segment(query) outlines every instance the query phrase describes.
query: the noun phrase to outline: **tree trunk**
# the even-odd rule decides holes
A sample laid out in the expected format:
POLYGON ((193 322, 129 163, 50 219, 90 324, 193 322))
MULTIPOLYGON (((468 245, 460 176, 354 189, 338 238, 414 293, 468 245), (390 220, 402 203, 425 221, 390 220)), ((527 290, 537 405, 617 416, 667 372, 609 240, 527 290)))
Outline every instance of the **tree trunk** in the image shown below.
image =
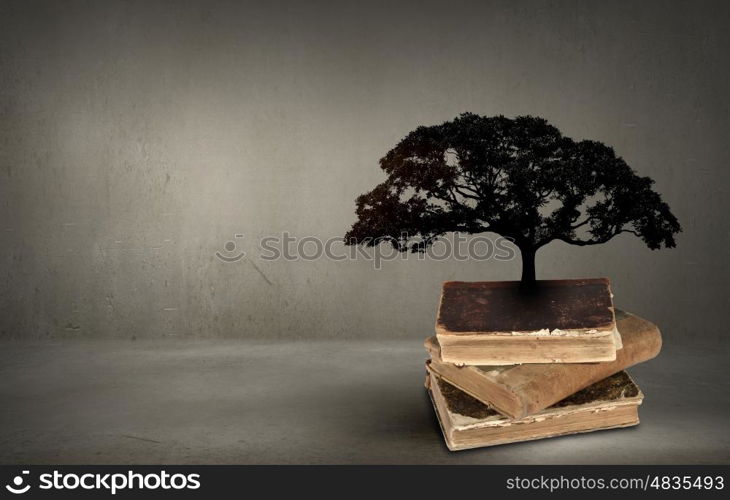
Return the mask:
POLYGON ((520 248, 522 260, 522 267, 521 286, 526 287, 534 287, 536 280, 535 262, 536 252, 536 248, 520 248))

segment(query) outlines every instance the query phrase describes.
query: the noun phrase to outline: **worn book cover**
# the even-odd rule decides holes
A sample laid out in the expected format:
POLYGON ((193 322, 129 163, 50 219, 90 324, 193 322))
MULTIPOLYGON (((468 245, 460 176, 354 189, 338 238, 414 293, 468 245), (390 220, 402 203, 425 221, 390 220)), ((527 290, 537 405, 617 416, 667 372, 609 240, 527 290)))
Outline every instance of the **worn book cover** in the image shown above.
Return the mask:
POLYGON ((492 365, 526 363, 568 363, 613 361, 619 347, 610 283, 607 278, 565 280, 542 280, 529 290, 523 289, 518 281, 490 282, 444 282, 436 323, 436 333, 440 346, 442 359, 447 362, 469 365, 492 365))
POLYGON ((632 314, 616 310, 617 325, 623 340, 623 348, 618 351, 615 361, 600 363, 547 364, 531 364, 496 366, 460 366, 443 362, 436 337, 427 338, 425 345, 431 356, 430 369, 447 381, 510 418, 521 418, 539 411, 600 380, 633 365, 652 359, 660 352, 662 341, 660 332, 655 324, 632 314))
POLYGON ((638 408, 643 399, 643 394, 626 372, 621 371, 590 386, 533 415, 517 420, 510 419, 447 382, 429 369, 426 383, 448 448, 452 451, 546 438, 578 433, 637 425, 639 421, 638 408))

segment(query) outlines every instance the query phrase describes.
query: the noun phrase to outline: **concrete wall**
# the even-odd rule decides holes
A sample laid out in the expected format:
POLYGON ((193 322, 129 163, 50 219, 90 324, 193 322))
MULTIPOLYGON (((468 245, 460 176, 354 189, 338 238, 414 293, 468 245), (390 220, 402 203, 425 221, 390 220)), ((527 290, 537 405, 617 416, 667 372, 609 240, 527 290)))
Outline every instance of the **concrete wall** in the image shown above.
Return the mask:
POLYGON ((422 337, 431 332, 441 281, 453 279, 511 279, 519 276, 519 263, 396 260, 375 271, 371 261, 261 261, 256 239, 286 231, 295 236, 341 237, 354 220, 354 198, 384 179, 376 160, 416 125, 439 123, 467 110, 483 114, 536 114, 548 118, 568 136, 601 140, 613 146, 640 173, 651 177, 684 226, 675 250, 653 252, 628 234, 599 247, 580 248, 554 243, 538 253, 538 277, 611 276, 618 305, 657 320, 668 339, 684 336, 718 341, 725 336, 727 293, 729 114, 728 3, 664 2, 335 2, 67 2, 3 1, 0 5, 0 74, 0 335, 4 338, 89 337, 422 337), (235 263, 223 263, 215 254, 233 255, 242 249, 248 256, 235 263), (228 240, 237 243, 232 253, 224 248, 228 240))

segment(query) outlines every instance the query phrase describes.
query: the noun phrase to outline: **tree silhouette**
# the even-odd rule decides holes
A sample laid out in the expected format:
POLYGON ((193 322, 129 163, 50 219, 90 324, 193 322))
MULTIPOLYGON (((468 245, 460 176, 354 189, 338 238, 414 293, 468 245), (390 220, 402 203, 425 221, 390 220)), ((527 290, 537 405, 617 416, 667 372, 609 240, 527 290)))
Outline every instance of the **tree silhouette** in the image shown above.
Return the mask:
POLYGON ((575 141, 562 135, 558 129, 540 117, 524 116, 510 119, 503 116, 485 117, 465 112, 452 121, 434 126, 421 126, 410 133, 380 160, 380 166, 388 175, 387 180, 356 199, 358 219, 345 236, 345 244, 375 246, 385 239, 400 251, 423 251, 446 232, 481 233, 494 232, 512 241, 520 250, 523 264, 522 283, 530 285, 535 283, 535 256, 539 248, 554 240, 582 246, 604 243, 620 233, 630 233, 640 237, 650 249, 675 246, 674 234, 682 229, 668 206, 652 188, 653 179, 638 176, 612 148, 594 140, 575 141))

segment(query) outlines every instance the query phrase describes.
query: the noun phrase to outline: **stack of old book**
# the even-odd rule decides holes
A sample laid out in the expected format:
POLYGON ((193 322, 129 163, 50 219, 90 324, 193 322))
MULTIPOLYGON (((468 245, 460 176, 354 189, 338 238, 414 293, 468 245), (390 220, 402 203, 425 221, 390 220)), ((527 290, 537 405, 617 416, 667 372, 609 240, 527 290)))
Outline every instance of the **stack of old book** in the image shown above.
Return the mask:
POLYGON ((624 369, 655 357, 661 349, 661 334, 654 324, 635 315, 614 309, 609 279, 596 279, 541 281, 527 290, 517 282, 446 282, 443 287, 436 325, 436 335, 426 340, 425 345, 432 358, 426 362, 427 374, 426 383, 449 450, 457 450, 635 425, 639 423, 638 408, 645 396, 624 369))

